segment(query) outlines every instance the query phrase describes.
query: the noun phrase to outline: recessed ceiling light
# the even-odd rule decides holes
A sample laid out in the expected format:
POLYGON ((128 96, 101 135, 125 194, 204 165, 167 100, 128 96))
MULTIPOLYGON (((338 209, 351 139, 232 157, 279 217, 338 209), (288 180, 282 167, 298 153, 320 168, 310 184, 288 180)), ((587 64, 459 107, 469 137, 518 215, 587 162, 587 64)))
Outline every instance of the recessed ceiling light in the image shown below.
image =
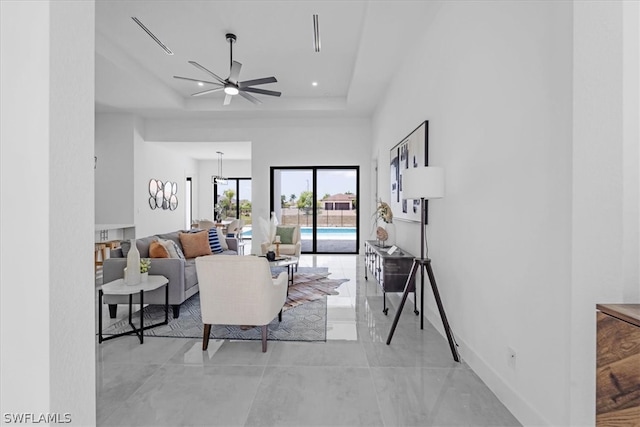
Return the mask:
POLYGON ((314 82, 316 81, 312 82, 312 86, 318 86, 318 82, 314 82))
POLYGON ((197 86, 204 86, 204 84, 205 83, 201 82, 196 83, 199 85, 197 86))

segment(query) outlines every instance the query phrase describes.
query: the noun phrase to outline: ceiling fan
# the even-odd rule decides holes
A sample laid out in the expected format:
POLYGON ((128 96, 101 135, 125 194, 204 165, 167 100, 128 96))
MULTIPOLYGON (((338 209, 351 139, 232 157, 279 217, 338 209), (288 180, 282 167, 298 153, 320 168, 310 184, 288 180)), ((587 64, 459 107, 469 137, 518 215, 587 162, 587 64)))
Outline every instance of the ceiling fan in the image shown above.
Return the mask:
POLYGON ((244 81, 238 81, 238 79, 242 64, 233 60, 233 51, 232 47, 236 40, 235 34, 227 33, 226 38, 230 46, 230 73, 228 79, 223 79, 198 63, 194 61, 187 61, 192 65, 208 74, 214 78, 216 82, 178 76, 173 76, 173 78, 215 85, 215 88, 206 90, 192 94, 192 96, 200 96, 219 91, 224 91, 225 94, 224 105, 230 104, 232 97, 238 94, 251 102, 255 104, 261 104, 260 100, 253 96, 248 92, 279 97, 281 92, 274 91, 256 88, 254 86, 278 82, 274 76, 257 79, 244 81))

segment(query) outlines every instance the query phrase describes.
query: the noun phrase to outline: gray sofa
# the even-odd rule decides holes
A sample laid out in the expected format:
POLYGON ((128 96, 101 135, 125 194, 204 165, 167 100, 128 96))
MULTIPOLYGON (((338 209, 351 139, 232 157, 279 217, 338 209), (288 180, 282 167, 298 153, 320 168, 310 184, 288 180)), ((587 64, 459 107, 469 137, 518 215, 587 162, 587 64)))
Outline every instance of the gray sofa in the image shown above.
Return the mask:
MULTIPOLYGON (((172 258, 152 258, 149 275, 162 275, 168 278, 169 303, 172 307, 174 319, 179 317, 181 304, 199 291, 195 262, 195 258, 188 259, 172 258)), ((103 264, 103 284, 118 279, 123 278, 127 260, 124 252, 128 252, 129 242, 123 242, 122 247, 111 252, 111 258, 105 260, 103 264)), ((160 239, 172 240, 182 249, 178 233, 188 231, 176 231, 170 233, 157 235, 136 239, 136 244, 141 258, 149 258, 149 247, 153 241, 160 239)), ((128 304, 128 296, 104 295, 104 303, 109 305, 110 317, 115 319, 117 312, 117 304, 128 304)), ((154 291, 146 292, 144 298, 145 303, 152 304, 165 304, 165 291, 163 287, 154 291)), ((225 238, 228 248, 221 255, 238 255, 238 238, 225 238)), ((139 295, 134 295, 134 303, 139 303, 139 295)))

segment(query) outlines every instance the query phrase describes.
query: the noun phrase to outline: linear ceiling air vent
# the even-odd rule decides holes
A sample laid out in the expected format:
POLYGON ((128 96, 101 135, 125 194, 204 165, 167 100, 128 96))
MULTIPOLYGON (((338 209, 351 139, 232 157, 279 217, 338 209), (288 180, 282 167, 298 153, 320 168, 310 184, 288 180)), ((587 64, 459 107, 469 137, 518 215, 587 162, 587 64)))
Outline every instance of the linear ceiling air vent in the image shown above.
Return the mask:
POLYGON ((152 33, 138 18, 132 16, 132 20, 138 24, 159 46, 169 55, 173 55, 173 52, 152 33))
POLYGON ((313 17, 314 37, 314 48, 315 52, 320 52, 321 48, 320 35, 319 30, 319 26, 318 15, 314 13, 313 17))

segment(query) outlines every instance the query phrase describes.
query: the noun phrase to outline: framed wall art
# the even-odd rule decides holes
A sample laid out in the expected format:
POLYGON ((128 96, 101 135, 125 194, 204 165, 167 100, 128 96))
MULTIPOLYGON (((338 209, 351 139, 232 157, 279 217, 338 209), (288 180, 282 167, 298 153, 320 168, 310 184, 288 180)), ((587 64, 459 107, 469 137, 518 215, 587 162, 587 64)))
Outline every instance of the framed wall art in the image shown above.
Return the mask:
POLYGON ((428 121, 424 121, 404 139, 390 150, 390 205, 395 219, 420 222, 420 200, 408 200, 403 198, 402 193, 402 186, 403 172, 409 168, 421 167, 428 166, 428 121))

